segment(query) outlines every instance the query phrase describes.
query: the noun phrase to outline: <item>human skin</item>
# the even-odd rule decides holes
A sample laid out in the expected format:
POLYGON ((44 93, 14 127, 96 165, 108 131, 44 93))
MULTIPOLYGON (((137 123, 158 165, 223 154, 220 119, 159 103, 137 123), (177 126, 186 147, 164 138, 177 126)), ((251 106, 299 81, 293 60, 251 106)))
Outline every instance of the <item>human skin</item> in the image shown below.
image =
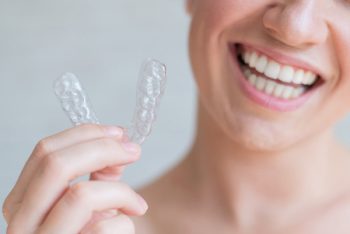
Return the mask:
POLYGON ((230 0, 188 0, 188 9, 191 19, 190 42, 190 56, 194 75, 198 88, 198 116, 196 136, 192 147, 182 162, 165 176, 141 190, 151 208, 144 218, 134 218, 140 230, 149 230, 139 233, 200 233, 303 234, 349 233, 350 199, 350 152, 338 142, 333 132, 333 126, 349 112, 350 104, 346 100, 350 100, 350 68, 347 57, 350 52, 350 31, 346 29, 350 19, 350 1, 312 0, 279 1, 265 0, 236 1, 230 0), (287 66, 289 61, 298 60, 313 67, 324 81, 307 102, 293 110, 279 111, 261 105, 248 98, 236 81, 241 71, 232 65, 234 59, 228 46, 232 42, 258 48, 262 47, 279 55, 274 58, 287 66))
POLYGON ((140 215, 133 219, 137 234, 219 233, 224 234, 312 234, 349 233, 350 201, 350 153, 338 142, 333 133, 333 125, 349 112, 350 105, 346 102, 350 97, 350 68, 347 64, 347 56, 350 52, 350 32, 347 28, 350 21, 350 3, 346 1, 320 0, 189 0, 187 7, 191 18, 190 55, 194 76, 198 86, 198 112, 197 130, 194 143, 182 162, 156 181, 138 191, 146 200, 150 208, 144 217, 146 207, 129 187, 120 184, 119 177, 123 167, 137 160, 139 153, 129 154, 121 149, 121 136, 111 138, 96 126, 88 126, 69 130, 41 141, 34 151, 15 187, 7 198, 4 208, 6 220, 10 223, 9 233, 73 233, 87 222, 93 211, 102 211, 115 208, 125 214, 121 220, 111 214, 93 221, 86 231, 92 233, 108 233, 129 234, 134 232, 129 215, 140 215), (275 53, 311 64, 325 81, 304 105, 289 111, 278 111, 262 106, 248 98, 235 82, 241 72, 232 65, 235 61, 228 46, 232 42, 267 48, 275 53), (91 181, 72 187, 67 186, 69 178, 96 170, 91 181), (70 167, 64 167, 63 177, 59 177, 59 166, 68 164, 60 158, 68 160, 70 167), (87 155, 91 158, 82 170, 79 165, 87 155), (55 209, 57 201, 71 206, 55 209), (93 182, 100 182, 101 189, 93 190, 93 182), (34 198, 38 188, 46 193, 40 193, 40 200, 34 198), (47 222, 43 229, 38 223, 43 220, 47 222), (99 141, 100 137, 107 141, 108 147, 99 141), (62 186, 56 188, 57 178, 62 186), (124 194, 110 197, 105 194, 124 194), (80 154, 71 154, 78 149, 80 154), (114 184, 105 184, 106 180, 114 184), (98 162, 99 168, 93 167, 98 162), (45 172, 37 174, 32 171, 45 172), (110 170, 102 170, 107 166, 110 170))
POLYGON ((7 234, 79 233, 83 234, 94 233, 106 233, 111 230, 118 233, 125 234, 134 233, 134 226, 129 216, 144 215, 148 207, 144 199, 124 183, 120 182, 120 177, 125 166, 138 160, 141 153, 140 146, 129 141, 121 127, 85 124, 47 137, 38 142, 24 167, 14 187, 3 204, 3 214, 7 224, 7 234), (79 177, 90 174, 90 180, 73 183, 71 182, 79 177))

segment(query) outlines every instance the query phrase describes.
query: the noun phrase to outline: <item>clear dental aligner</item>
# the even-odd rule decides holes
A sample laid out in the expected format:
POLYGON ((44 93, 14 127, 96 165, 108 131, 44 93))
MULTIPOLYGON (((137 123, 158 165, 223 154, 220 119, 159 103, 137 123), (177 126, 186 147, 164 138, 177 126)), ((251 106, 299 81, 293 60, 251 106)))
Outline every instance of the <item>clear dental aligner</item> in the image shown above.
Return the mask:
MULTIPOLYGON (((137 85, 136 105, 132 121, 126 132, 130 140, 141 145, 151 133, 153 124, 156 119, 156 114, 159 107, 160 101, 165 89, 166 81, 166 66, 158 61, 151 59, 149 59, 142 65, 137 85)), ((54 90, 56 95, 60 101, 63 109, 74 125, 79 125, 85 123, 89 123, 100 124, 93 110, 85 91, 76 76, 71 73, 67 73, 54 82, 54 90)))
POLYGON ((150 59, 145 62, 141 68, 139 78, 137 85, 136 105, 131 125, 128 129, 128 136, 135 142, 142 143, 151 132, 152 126, 156 119, 156 115, 160 102, 162 96, 164 92, 166 83, 166 69, 165 65, 155 60, 150 59))
POLYGON ((70 73, 66 73, 61 77, 54 82, 54 90, 56 95, 60 101, 63 109, 70 119, 74 125, 78 125, 86 123, 91 123, 98 124, 99 122, 95 114, 87 96, 81 84, 78 79, 74 74, 70 73))

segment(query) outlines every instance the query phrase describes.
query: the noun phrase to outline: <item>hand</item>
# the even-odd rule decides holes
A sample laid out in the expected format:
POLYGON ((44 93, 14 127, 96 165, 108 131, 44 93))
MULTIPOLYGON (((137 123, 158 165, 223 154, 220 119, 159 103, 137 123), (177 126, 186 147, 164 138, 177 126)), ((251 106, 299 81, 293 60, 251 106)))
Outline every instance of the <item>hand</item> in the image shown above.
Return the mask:
POLYGON ((108 233, 129 234, 134 233, 134 226, 129 216, 134 215, 139 216, 145 214, 148 206, 143 199, 127 185, 118 181, 125 165, 135 162, 140 156, 141 149, 139 145, 132 143, 123 135, 123 128, 86 124, 62 132, 39 141, 24 167, 16 184, 6 199, 3 208, 4 217, 8 224, 7 234, 46 234, 108 233), (90 180, 71 184, 75 178, 91 173, 90 180))

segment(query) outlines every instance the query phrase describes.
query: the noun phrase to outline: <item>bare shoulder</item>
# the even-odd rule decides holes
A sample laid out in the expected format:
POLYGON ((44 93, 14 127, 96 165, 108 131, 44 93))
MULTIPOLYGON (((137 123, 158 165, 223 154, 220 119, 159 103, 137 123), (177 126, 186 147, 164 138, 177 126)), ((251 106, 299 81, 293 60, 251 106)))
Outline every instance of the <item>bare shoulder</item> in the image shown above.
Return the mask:
POLYGON ((332 189, 335 193, 334 197, 328 202, 326 202, 324 206, 321 206, 312 213, 310 218, 302 225, 303 231, 297 230, 299 231, 294 233, 323 234, 334 233, 345 234, 350 233, 350 167, 350 151, 344 151, 345 159, 342 164, 338 168, 338 175, 335 181, 336 186, 332 189))
POLYGON ((344 234, 348 234, 350 229, 350 225, 349 221, 350 217, 350 195, 327 205, 318 210, 313 213, 311 218, 307 218, 299 225, 292 229, 292 231, 287 233, 296 234, 294 233, 303 234, 327 234, 331 233, 344 234))

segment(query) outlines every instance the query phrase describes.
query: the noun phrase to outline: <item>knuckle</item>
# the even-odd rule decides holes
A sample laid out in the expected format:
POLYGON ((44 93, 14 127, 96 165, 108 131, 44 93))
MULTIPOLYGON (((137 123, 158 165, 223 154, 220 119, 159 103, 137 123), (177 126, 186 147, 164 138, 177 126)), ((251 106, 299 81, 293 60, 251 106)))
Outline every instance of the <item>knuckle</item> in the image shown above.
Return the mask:
POLYGON ((9 197, 7 197, 4 202, 2 206, 2 212, 6 222, 10 221, 9 220, 9 215, 11 208, 10 208, 11 206, 9 197))
POLYGON ((75 184, 67 191, 65 198, 66 202, 70 204, 71 205, 77 206, 82 205, 86 205, 88 204, 87 199, 91 192, 88 186, 87 187, 88 182, 80 182, 75 184))
POLYGON ((45 155, 50 153, 50 142, 49 138, 43 138, 45 139, 41 139, 36 145, 34 149, 34 155, 45 155))
POLYGON ((18 210, 19 210, 21 203, 13 198, 12 192, 6 197, 2 206, 2 213, 5 220, 7 224, 11 224, 10 223, 12 219, 15 215, 18 210))

